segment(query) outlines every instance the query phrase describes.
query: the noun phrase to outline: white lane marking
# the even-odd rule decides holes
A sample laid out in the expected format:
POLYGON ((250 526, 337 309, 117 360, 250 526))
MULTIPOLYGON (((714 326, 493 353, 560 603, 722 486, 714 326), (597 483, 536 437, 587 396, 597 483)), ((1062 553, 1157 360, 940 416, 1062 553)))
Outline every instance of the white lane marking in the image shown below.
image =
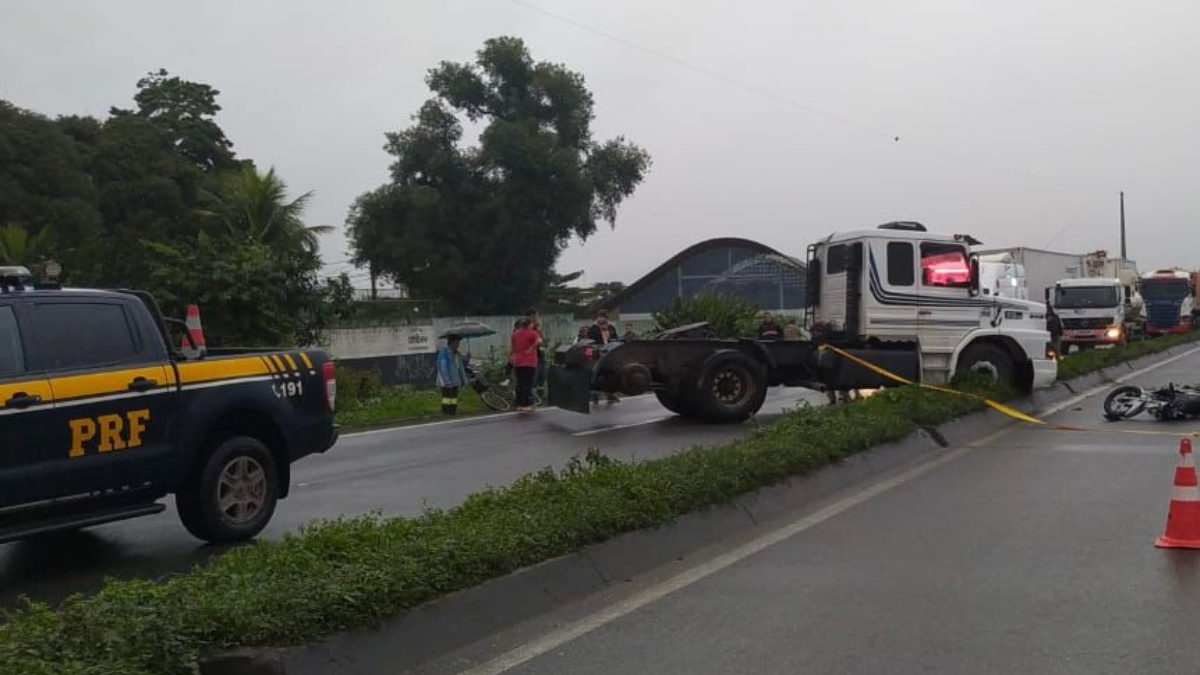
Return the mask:
MULTIPOLYGON (((869 486, 810 515, 801 518, 575 622, 566 625, 471 669, 462 671, 460 675, 499 675, 552 651, 603 626, 691 585, 837 516, 846 511, 934 470, 1002 437, 1018 427, 1014 424, 967 445, 947 451, 939 457, 924 461, 886 480, 869 486)), ((1044 411, 1045 416, 1055 414, 1110 386, 1101 385, 1088 392, 1051 406, 1044 411)), ((1118 382, 1144 374, 1200 351, 1197 348, 1116 379, 1118 382)))
POLYGON ((661 416, 654 418, 637 422, 615 425, 573 433, 572 435, 577 437, 582 436, 586 436, 618 430, 643 426, 660 422, 671 418, 673 416, 661 416))

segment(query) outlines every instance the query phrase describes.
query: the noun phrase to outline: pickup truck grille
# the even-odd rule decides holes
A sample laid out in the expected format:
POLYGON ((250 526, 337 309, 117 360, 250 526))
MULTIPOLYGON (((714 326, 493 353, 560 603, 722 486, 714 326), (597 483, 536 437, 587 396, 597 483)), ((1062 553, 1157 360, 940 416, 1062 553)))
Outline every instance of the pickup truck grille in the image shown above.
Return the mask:
POLYGON ((1089 318, 1064 318, 1062 321, 1064 329, 1072 330, 1081 329, 1099 329, 1106 328, 1112 324, 1112 319, 1107 317, 1091 317, 1089 318))

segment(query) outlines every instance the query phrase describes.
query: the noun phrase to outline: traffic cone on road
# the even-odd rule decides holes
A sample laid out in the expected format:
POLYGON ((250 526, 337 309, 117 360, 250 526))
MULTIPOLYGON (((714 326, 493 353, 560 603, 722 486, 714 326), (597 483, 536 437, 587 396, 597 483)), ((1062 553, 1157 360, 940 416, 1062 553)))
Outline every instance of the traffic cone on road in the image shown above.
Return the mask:
POLYGON ((1155 545, 1160 548, 1177 548, 1200 549, 1200 492, 1190 439, 1184 437, 1180 444, 1181 457, 1177 466, 1165 533, 1155 541, 1155 545))
POLYGON ((195 358, 205 353, 206 349, 206 345, 200 318, 198 305, 194 304, 190 304, 187 308, 187 312, 186 321, 188 332, 191 337, 191 342, 186 335, 182 339, 181 347, 184 353, 190 358, 195 358), (191 347, 194 341, 195 348, 191 347))

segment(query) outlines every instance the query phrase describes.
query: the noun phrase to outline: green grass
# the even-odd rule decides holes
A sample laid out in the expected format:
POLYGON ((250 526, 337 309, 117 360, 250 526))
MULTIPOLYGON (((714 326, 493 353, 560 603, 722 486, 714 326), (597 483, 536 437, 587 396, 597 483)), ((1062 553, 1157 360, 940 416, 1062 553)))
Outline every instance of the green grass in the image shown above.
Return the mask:
POLYGON ((1107 349, 1093 349, 1068 355, 1061 360, 1058 367, 1058 380, 1068 380, 1145 356, 1161 352, 1172 347, 1200 340, 1200 331, 1168 335, 1131 342, 1122 347, 1107 349))
MULTIPOLYGON (((336 415, 336 422, 350 429, 403 423, 445 417, 441 411, 441 391, 426 389, 414 389, 410 387, 384 387, 372 398, 364 401, 352 400, 343 406, 339 401, 339 409, 336 415)), ((458 415, 474 414, 488 410, 473 389, 460 389, 458 415)))
MULTIPOLYGON (((184 675, 200 655, 241 646, 280 646, 314 641, 348 629, 370 627, 430 600, 623 533, 666 523, 685 513, 707 508, 794 476, 805 475, 881 443, 903 439, 921 426, 940 424, 981 408, 979 400, 912 388, 890 389, 851 405, 822 408, 803 407, 737 441, 719 447, 700 447, 646 462, 624 464, 591 451, 559 472, 548 469, 523 477, 509 487, 483 490, 453 509, 429 511, 417 518, 358 517, 311 523, 298 534, 235 549, 184 574, 162 581, 110 581, 97 595, 69 597, 58 609, 36 603, 9 614, 0 629, 0 675, 184 675)), ((1152 348, 1142 345, 1116 350, 1106 359, 1137 358, 1152 348)), ((1000 399, 1005 397, 975 382, 959 385, 1000 399)))

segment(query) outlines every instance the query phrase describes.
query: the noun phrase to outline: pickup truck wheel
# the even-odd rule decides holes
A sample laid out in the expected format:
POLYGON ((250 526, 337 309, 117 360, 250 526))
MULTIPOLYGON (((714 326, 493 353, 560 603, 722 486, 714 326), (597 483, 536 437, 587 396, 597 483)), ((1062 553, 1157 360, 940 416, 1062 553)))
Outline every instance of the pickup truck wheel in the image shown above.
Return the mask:
POLYGON ((279 496, 279 472, 271 452, 260 440, 249 437, 234 437, 220 443, 207 459, 188 485, 177 495, 177 505, 181 521, 187 530, 199 539, 214 543, 223 543, 249 540, 261 532, 273 515, 279 496))
POLYGON ((973 344, 966 349, 960 357, 957 366, 957 372, 967 372, 974 371, 989 374, 999 381, 1014 387, 1019 387, 1016 366, 1008 353, 1001 347, 990 344, 973 344))
POLYGON ((766 398, 766 375, 762 366, 747 355, 735 350, 721 350, 709 357, 702 368, 695 394, 697 413, 703 419, 714 422, 738 422, 746 420, 758 412, 766 398))

